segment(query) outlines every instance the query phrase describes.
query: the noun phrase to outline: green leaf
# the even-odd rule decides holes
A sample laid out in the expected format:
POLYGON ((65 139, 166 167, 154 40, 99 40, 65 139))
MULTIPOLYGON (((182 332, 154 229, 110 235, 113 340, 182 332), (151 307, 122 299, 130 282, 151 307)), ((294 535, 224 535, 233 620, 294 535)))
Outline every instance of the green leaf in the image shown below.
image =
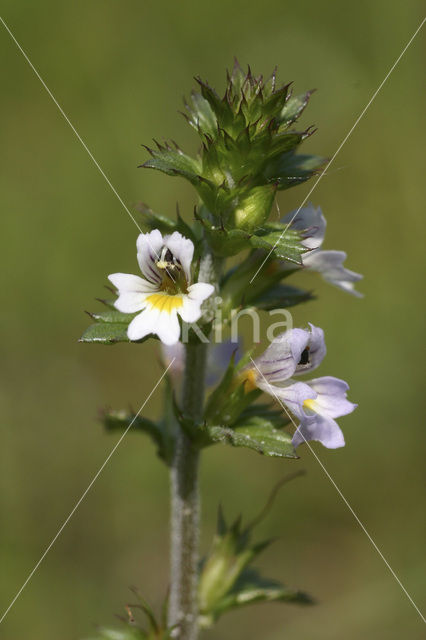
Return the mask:
POLYGON ((312 601, 306 594, 296 590, 289 589, 276 581, 263 578, 251 565, 260 553, 273 541, 265 540, 252 544, 251 535, 255 526, 261 522, 270 508, 280 486, 296 474, 292 474, 281 480, 280 484, 275 486, 265 506, 260 513, 250 524, 243 526, 241 517, 237 518, 231 526, 227 525, 221 509, 219 509, 217 531, 208 555, 202 560, 198 590, 200 617, 200 627, 209 628, 222 614, 231 609, 256 602, 280 601, 306 604, 312 601))
POLYGON ((233 427, 214 426, 204 425, 203 431, 210 444, 219 442, 237 447, 243 447, 251 449, 265 456, 272 457, 298 458, 291 442, 291 435, 276 428, 270 423, 264 419, 254 416, 243 424, 239 423, 233 427))
POLYGON ((292 124, 293 122, 297 120, 307 105, 311 96, 313 92, 309 90, 307 93, 298 95, 290 97, 285 104, 282 109, 278 119, 280 124, 284 123, 288 125, 292 124))
POLYGON ((127 325, 120 323, 110 323, 100 322, 92 325, 87 328, 79 340, 79 342, 89 343, 110 344, 114 344, 120 342, 130 342, 127 336, 127 325))
POLYGON ((250 304, 255 305, 258 309, 267 310, 273 310, 281 308, 287 308, 314 299, 314 297, 310 292, 288 285, 279 284, 259 294, 259 296, 249 299, 250 304))
POLYGON ((235 355, 232 355, 227 368, 221 380, 210 396, 207 402, 204 414, 205 420, 213 419, 217 414, 218 407, 222 405, 225 398, 231 387, 236 371, 235 355))
POLYGON ((188 179, 191 183, 196 184, 199 182, 201 169, 198 162, 185 154, 179 150, 175 150, 162 147, 158 150, 149 149, 152 157, 140 166, 144 168, 150 168, 159 170, 171 176, 179 175, 188 179))
POLYGON ((150 436, 157 448, 157 454, 166 464, 170 464, 173 455, 174 439, 173 434, 169 432, 164 421, 158 423, 141 416, 137 416, 133 413, 125 411, 106 410, 102 413, 101 420, 105 429, 110 432, 117 431, 125 431, 131 425, 129 431, 139 431, 147 434, 150 436))
MULTIPOLYGON (((189 238, 193 242, 195 246, 195 250, 198 250, 199 238, 197 235, 197 229, 193 229, 190 225, 187 224, 178 211, 177 214, 177 220, 175 230, 181 233, 184 237, 189 238)), ((199 223, 196 223, 196 228, 199 223)))
POLYGON ((242 529, 241 517, 239 517, 227 528, 225 521, 219 521, 222 531, 218 530, 209 553, 202 563, 198 593, 200 610, 205 615, 214 612, 217 604, 230 592, 243 571, 272 541, 268 540, 253 544, 249 541, 251 530, 246 527, 242 529))
POLYGON ((139 203, 137 207, 142 216, 142 226, 150 230, 159 229, 163 233, 172 233, 176 228, 176 223, 166 216, 165 216, 154 211, 144 203, 139 203))
POLYGON ((192 91, 191 98, 192 106, 186 103, 185 107, 189 113, 189 118, 187 115, 188 122, 199 132, 212 136, 216 135, 218 130, 217 121, 213 111, 208 101, 199 93, 192 91))
POLYGON ((300 154, 295 154, 292 150, 275 157, 267 163, 264 172, 265 178, 277 185, 279 191, 290 188, 307 180, 315 174, 327 161, 327 159, 319 156, 300 154))
MULTIPOLYGON (((234 424, 244 410, 262 393, 257 389, 247 392, 243 382, 238 381, 238 371, 245 365, 242 360, 236 365, 233 355, 227 369, 221 381, 211 394, 207 402, 204 415, 205 422, 211 424, 220 423, 229 426, 234 424)), ((206 445, 214 441, 206 431, 199 435, 204 438, 206 445)))
POLYGON ((270 151, 268 155, 272 158, 279 154, 287 153, 292 151, 296 149, 298 145, 302 142, 307 135, 305 132, 282 132, 275 135, 272 139, 272 143, 270 149, 270 151))
POLYGON ((233 609, 258 602, 271 602, 275 601, 296 603, 297 604, 313 604, 311 597, 302 591, 291 589, 274 580, 261 577, 258 571, 251 567, 246 567, 241 574, 229 594, 222 599, 215 607, 215 618, 227 611, 233 609))
POLYGON ((88 312, 88 314, 91 318, 97 322, 102 323, 123 324, 127 326, 130 322, 137 314, 135 313, 131 314, 125 313, 119 311, 114 307, 110 307, 107 311, 99 312, 88 312))
POLYGON ((261 419, 265 421, 270 425, 277 428, 281 428, 291 422, 290 418, 279 409, 276 409, 273 404, 261 403, 253 404, 245 409, 238 420, 237 425, 245 424, 253 419, 261 419))
POLYGON ((275 224, 269 223, 250 237, 250 244, 255 248, 263 249, 273 256, 284 259, 302 266, 302 255, 307 250, 302 246, 298 232, 294 231, 279 223, 275 224))
MULTIPOLYGON (((87 312, 90 317, 94 320, 94 324, 90 325, 84 332, 78 342, 88 343, 113 344, 120 342, 131 342, 127 336, 127 329, 129 324, 137 314, 136 313, 130 314, 123 313, 115 309, 111 300, 99 300, 107 307, 107 311, 93 313, 87 312)), ((152 334, 134 342, 143 343, 150 337, 158 338, 152 334)))
MULTIPOLYGON (((141 609, 147 618, 150 626, 150 630, 156 635, 159 635, 160 627, 156 620, 155 616, 150 606, 137 589, 134 587, 130 589, 135 595, 137 597, 138 603, 137 607, 141 609)), ((133 605, 129 605, 130 607, 135 606, 133 605)))
POLYGON ((142 226, 149 230, 159 229, 162 234, 171 234, 175 231, 179 231, 183 235, 193 241, 195 245, 198 243, 199 235, 181 216, 178 207, 175 221, 159 213, 155 212, 144 203, 140 203, 137 207, 142 216, 142 226))
POLYGON ((250 234, 246 231, 238 229, 227 229, 213 225, 209 227, 207 223, 203 223, 211 245, 215 253, 220 256, 225 257, 232 256, 249 247, 250 234))
POLYGON ((200 86, 202 97, 208 102, 220 128, 226 130, 231 135, 237 135, 240 130, 245 126, 245 119, 241 112, 234 112, 229 101, 226 98, 222 100, 215 91, 206 83, 197 76, 196 80, 200 86))
POLYGON ((263 115, 267 116, 276 117, 276 114, 282 112, 283 109, 288 96, 289 84, 287 84, 270 94, 264 101, 262 107, 262 111, 263 115))

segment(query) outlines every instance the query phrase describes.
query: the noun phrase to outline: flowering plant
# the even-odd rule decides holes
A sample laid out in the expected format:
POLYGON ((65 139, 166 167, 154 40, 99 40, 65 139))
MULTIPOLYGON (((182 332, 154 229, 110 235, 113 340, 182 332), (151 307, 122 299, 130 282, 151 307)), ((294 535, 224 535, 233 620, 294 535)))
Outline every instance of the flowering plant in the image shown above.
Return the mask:
POLYGON ((298 459, 299 445, 315 440, 332 449, 344 446, 344 436, 335 419, 352 412, 356 406, 347 399, 348 384, 329 375, 301 382, 298 377, 319 368, 326 354, 324 331, 310 323, 307 328, 293 328, 288 308, 311 298, 312 294, 287 283, 287 279, 300 270, 316 271, 341 290, 360 296, 353 286, 362 276, 343 267, 346 253, 322 249, 326 223, 320 208, 309 205, 287 215, 278 222, 268 222, 276 193, 309 180, 325 163, 322 157, 297 153, 300 145, 314 131, 310 128, 300 131, 294 128, 312 93, 293 96, 289 85, 277 86, 275 71, 267 81, 241 69, 236 62, 222 100, 208 84, 197 78, 200 89, 185 104, 186 118, 202 139, 197 157, 185 154, 177 145, 167 143, 148 150, 151 157, 142 166, 187 179, 197 192, 198 202, 191 225, 178 214, 176 221, 141 206, 141 220, 146 230, 137 237, 137 259, 142 276, 115 272, 108 276, 116 294, 112 300, 104 300, 105 311, 91 314, 94 322, 83 334, 81 342, 110 344, 118 342, 140 343, 152 337, 161 341, 164 366, 165 413, 158 422, 126 411, 104 411, 102 418, 107 430, 136 428, 150 435, 171 474, 171 564, 170 587, 165 616, 158 622, 140 594, 121 631, 100 630, 97 638, 172 638, 195 640, 200 630, 213 624, 225 611, 255 602, 272 600, 308 604, 310 597, 263 577, 250 565, 267 543, 250 543, 254 523, 243 529, 239 519, 228 527, 221 512, 212 549, 200 565, 198 548, 199 522, 198 468, 202 449, 218 443, 251 449, 266 456, 298 459), (286 319, 285 330, 272 338, 262 354, 253 359, 251 350, 244 352, 235 325, 241 312, 254 316, 260 311, 281 312, 286 319), (148 616, 148 628, 139 625, 131 612, 138 607, 148 616), (231 340, 220 344, 223 336, 230 333, 231 340))

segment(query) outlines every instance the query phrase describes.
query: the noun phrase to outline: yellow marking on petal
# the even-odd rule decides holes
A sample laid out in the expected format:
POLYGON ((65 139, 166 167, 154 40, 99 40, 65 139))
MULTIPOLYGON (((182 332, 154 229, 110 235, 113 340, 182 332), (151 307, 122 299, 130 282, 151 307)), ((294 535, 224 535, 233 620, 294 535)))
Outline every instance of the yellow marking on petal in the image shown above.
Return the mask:
POLYGON ((146 302, 151 305, 151 307, 156 309, 161 312, 165 312, 170 315, 173 311, 182 307, 183 305, 183 295, 171 295, 160 293, 150 294, 146 299, 146 302))
POLYGON ((244 384, 244 390, 246 394, 258 388, 257 383, 257 374, 255 369, 246 369, 239 374, 235 381, 235 386, 242 384, 244 384))
POLYGON ((305 399, 303 403, 304 407, 314 412, 316 412, 317 404, 315 400, 316 399, 305 399))

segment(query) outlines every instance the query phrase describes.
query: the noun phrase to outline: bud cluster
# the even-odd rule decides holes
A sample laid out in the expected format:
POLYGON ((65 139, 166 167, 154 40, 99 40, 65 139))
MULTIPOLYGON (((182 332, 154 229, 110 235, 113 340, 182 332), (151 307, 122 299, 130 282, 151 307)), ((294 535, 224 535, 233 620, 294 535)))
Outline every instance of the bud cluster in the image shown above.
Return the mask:
MULTIPOLYGON (((324 163, 324 158, 296 153, 300 144, 315 131, 312 127, 297 132, 293 126, 305 108, 312 92, 293 97, 289 83, 278 87, 275 72, 265 81, 262 76, 255 77, 249 68, 246 74, 236 61, 232 72, 229 76, 223 99, 205 82, 196 78, 201 91, 192 93, 189 101, 185 103, 185 118, 201 137, 201 148, 196 158, 189 157, 174 143, 157 144, 157 149, 147 148, 152 157, 141 166, 184 177, 195 187, 203 203, 198 212, 198 218, 206 229, 216 251, 225 255, 233 255, 247 245, 247 239, 254 247, 269 248, 283 231, 282 225, 265 225, 270 213, 277 190, 287 189, 309 179, 324 163)), ((290 252, 299 239, 293 231, 285 235, 290 252)))

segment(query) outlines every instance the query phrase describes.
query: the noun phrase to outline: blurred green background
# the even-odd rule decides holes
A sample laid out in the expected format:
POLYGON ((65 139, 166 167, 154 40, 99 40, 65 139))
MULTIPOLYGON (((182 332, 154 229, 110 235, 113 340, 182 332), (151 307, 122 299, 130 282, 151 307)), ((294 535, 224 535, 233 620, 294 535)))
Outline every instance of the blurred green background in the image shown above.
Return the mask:
MULTIPOLYGON (((161 372, 155 345, 90 346, 76 343, 88 322, 82 310, 96 308, 109 272, 136 270, 136 228, 2 26, 0 30, 0 54, 3 62, 1 118, 2 138, 1 169, 2 336, 0 545, 1 611, 5 609, 115 443, 117 437, 104 435, 95 417, 100 406, 139 407, 161 372)), ((65 2, 4 0, 2 15, 128 207, 141 200, 172 216, 177 199, 189 217, 196 199, 184 181, 136 168, 147 156, 140 144, 172 136, 187 152, 195 152, 197 139, 178 112, 198 73, 222 92, 225 68, 231 66, 234 54, 257 73, 268 74, 277 64, 282 81, 294 80, 296 91, 318 88, 301 123, 318 125, 319 130, 304 146, 304 150, 331 156, 422 19, 421 2, 277 0, 224 2, 107 0, 65 2)), ((319 373, 347 378, 359 410, 340 421, 348 441, 345 449, 331 452, 315 444, 318 455, 417 604, 424 605, 424 419, 423 349, 424 292, 424 46, 425 32, 419 35, 311 198, 321 205, 329 223, 325 248, 345 249, 349 255, 347 266, 364 274, 361 302, 327 285, 312 273, 297 280, 316 289, 320 300, 295 309, 295 324, 317 323, 325 329, 329 354, 319 373)), ((202 545, 205 551, 212 536, 219 500, 230 518, 241 511, 250 519, 261 507, 272 485, 286 472, 303 467, 308 474, 283 490, 258 535, 279 537, 258 563, 266 574, 311 592, 320 602, 310 609, 281 605, 260 605, 224 617, 206 639, 391 639, 424 637, 421 619, 309 451, 301 449, 301 461, 268 460, 251 452, 218 446, 205 452, 202 469, 203 517, 202 545)), ((95 623, 111 624, 131 597, 127 586, 137 584, 156 608, 160 606, 168 581, 168 478, 148 439, 130 432, 2 624, 2 639, 75 640, 90 635, 95 623)), ((279 195, 282 214, 298 206, 312 182, 279 195)), ((156 392, 145 411, 153 418, 161 411, 161 393, 156 392)))

